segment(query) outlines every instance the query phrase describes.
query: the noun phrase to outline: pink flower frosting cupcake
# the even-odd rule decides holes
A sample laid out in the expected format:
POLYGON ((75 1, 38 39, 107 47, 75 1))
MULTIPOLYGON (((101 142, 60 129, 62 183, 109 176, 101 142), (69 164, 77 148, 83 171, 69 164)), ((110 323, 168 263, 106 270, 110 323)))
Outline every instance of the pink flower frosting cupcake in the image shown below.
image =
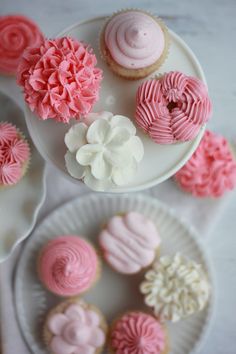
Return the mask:
POLYGON ((136 122, 151 138, 155 142, 159 144, 172 144, 178 142, 183 142, 191 140, 195 138, 204 124, 208 121, 211 115, 212 107, 208 94, 206 85, 198 79, 193 77, 188 76, 180 72, 174 71, 166 74, 160 78, 151 79, 142 83, 137 92, 136 99, 136 111, 135 116, 136 122))
POLYGON ((166 354, 168 351, 168 345, 167 340, 166 331, 162 325, 152 316, 148 314, 141 312, 130 312, 125 314, 114 322, 110 334, 110 338, 109 345, 112 353, 117 354, 166 354))
POLYGON ((25 50, 22 59, 18 68, 18 84, 23 87, 25 100, 31 110, 37 114, 43 120, 52 118, 60 122, 68 123, 71 118, 80 119, 81 115, 85 115, 89 113, 99 96, 99 90, 102 77, 102 71, 96 67, 97 62, 96 58, 91 49, 84 43, 68 37, 46 40, 39 46, 32 47, 25 50))
POLYGON ((105 227, 101 232, 99 236, 99 241, 105 259, 113 269, 120 273, 127 274, 133 274, 138 272, 152 263, 156 257, 161 242, 160 237, 153 222, 142 214, 133 211, 121 216, 119 215, 113 216, 105 227))
POLYGON ((74 296, 83 293, 89 289, 95 282, 97 280, 100 273, 100 265, 95 250, 89 243, 77 236, 71 235, 66 236, 62 236, 52 240, 41 250, 38 261, 38 272, 40 280, 49 291, 61 296, 74 296))
POLYGON ((97 354, 101 353, 104 347, 106 340, 107 325, 103 315, 94 305, 90 305, 79 299, 74 299, 62 302, 50 311, 47 317, 43 330, 44 341, 52 354, 97 354))
POLYGON ((16 127, 9 123, 5 122, 0 122, 0 188, 9 187, 14 185, 18 183, 25 174, 27 170, 29 164, 30 156, 30 149, 28 143, 24 137, 23 137, 22 133, 18 131, 16 127))
POLYGON ((6 74, 11 74, 15 75, 17 71, 17 68, 24 50, 29 46, 38 46, 42 43, 43 39, 43 35, 37 25, 27 18, 21 15, 10 15, 8 16, 0 16, 0 72, 6 74))
POLYGON ((236 187, 236 162, 230 148, 229 144, 225 138, 208 130, 205 133, 196 151, 182 169, 177 172, 175 176, 175 179, 182 189, 192 194, 197 197, 220 197, 226 192, 236 187))

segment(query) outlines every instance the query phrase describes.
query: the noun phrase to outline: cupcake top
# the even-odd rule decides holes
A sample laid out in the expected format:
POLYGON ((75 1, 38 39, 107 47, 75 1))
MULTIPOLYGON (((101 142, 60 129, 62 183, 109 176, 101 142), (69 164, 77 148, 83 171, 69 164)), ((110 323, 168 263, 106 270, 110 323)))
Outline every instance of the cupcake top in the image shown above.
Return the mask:
POLYGON ((46 327, 50 334, 50 338, 49 347, 53 354, 72 354, 76 353, 87 354, 96 354, 101 351, 99 349, 104 346, 106 337, 103 323, 104 319, 95 307, 85 304, 80 301, 69 304, 63 309, 64 306, 58 306, 55 312, 49 315, 46 322, 46 327))
POLYGON ((202 310, 205 306, 209 298, 210 288, 207 278, 203 270, 202 266, 190 260, 179 254, 177 254, 172 257, 168 256, 161 257, 160 260, 154 263, 152 269, 145 274, 145 279, 141 285, 140 290, 145 296, 145 303, 154 309, 154 313, 161 321, 168 320, 175 322, 180 320, 202 310))
POLYGON ((51 118, 64 123, 68 123, 71 118, 80 119, 81 115, 85 115, 89 113, 99 96, 99 90, 102 77, 102 71, 96 67, 97 61, 92 49, 85 44, 69 37, 65 37, 52 40, 47 39, 39 46, 27 48, 24 52, 18 68, 18 84, 23 87, 25 100, 32 112, 37 113, 40 119, 45 120, 51 118))
POLYGON ((117 271, 124 274, 131 274, 136 273, 153 262, 156 254, 156 250, 160 245, 160 237, 153 222, 143 215, 137 212, 130 212, 122 216, 117 215, 111 218, 105 228, 101 232, 99 236, 99 243, 103 250, 104 257, 109 264, 117 271))
POLYGON ((95 190, 102 191, 118 186, 126 185, 134 178, 137 171, 139 162, 142 160, 144 152, 142 142, 140 138, 136 136, 136 129, 129 118, 119 115, 114 115, 109 112, 100 112, 100 113, 88 115, 82 122, 71 127, 65 136, 65 143, 68 149, 65 158, 66 167, 70 175, 77 179, 82 179, 86 185, 95 190))
POLYGON ((38 262, 38 273, 41 281, 49 290, 58 295, 65 296, 73 296, 84 292, 91 287, 94 282, 95 281, 98 269, 98 261, 96 253, 92 246, 84 240, 77 236, 71 235, 58 237, 49 242, 41 251, 38 262))
POLYGON ((43 35, 37 25, 30 20, 26 17, 21 15, 10 15, 8 16, 0 16, 0 72, 8 74, 16 74, 19 63, 22 55, 25 49, 29 46, 38 46, 42 43, 43 39, 43 35))
POLYGON ((129 69, 139 69, 153 64, 159 59, 164 49, 165 43, 164 33, 159 23, 150 15, 142 11, 132 10, 126 10, 118 13, 111 17, 106 26, 104 33, 105 43, 114 61, 121 65, 123 67, 129 69))
POLYGON ((110 344, 111 348, 115 354, 124 354, 122 353, 131 354, 162 354, 164 351, 166 346, 165 339, 165 332, 163 328, 159 322, 152 316, 142 312, 129 312, 116 321, 113 326, 111 331, 110 338, 111 336, 110 344))
POLYGON ((30 157, 30 149, 28 144, 26 140, 24 139, 22 134, 18 131, 16 127, 9 123, 5 122, 0 122, 0 185, 7 186, 15 185, 21 178, 24 172, 24 168, 28 162, 30 157))
POLYGON ((191 140, 195 138, 199 132, 200 128, 208 121, 211 115, 212 108, 206 85, 197 78, 191 77, 177 71, 173 71, 166 74, 159 78, 151 79, 142 83, 138 89, 136 97, 136 109, 135 118, 138 125, 141 128, 157 143, 162 144, 172 144, 178 142, 183 142, 191 140))
POLYGON ((226 192, 236 187, 236 161, 230 149, 229 144, 225 138, 208 130, 205 133, 197 149, 185 165, 175 175, 175 179, 180 186, 182 188, 186 191, 197 197, 220 197, 226 192))

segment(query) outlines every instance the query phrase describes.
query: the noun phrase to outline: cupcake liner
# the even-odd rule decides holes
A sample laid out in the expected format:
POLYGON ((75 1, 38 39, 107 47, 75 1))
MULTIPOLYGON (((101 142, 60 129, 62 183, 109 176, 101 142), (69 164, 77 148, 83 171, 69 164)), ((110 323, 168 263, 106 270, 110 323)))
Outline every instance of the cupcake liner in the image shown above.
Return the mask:
POLYGON ((105 21, 99 35, 99 42, 98 46, 100 55, 103 61, 107 62, 106 63, 115 74, 125 79, 130 80, 135 80, 142 79, 150 75, 155 71, 158 70, 167 58, 169 54, 170 42, 170 36, 167 28, 163 20, 145 10, 138 9, 134 8, 126 8, 115 12, 105 20, 105 21), (115 61, 111 56, 109 52, 106 48, 106 45, 104 39, 104 32, 108 23, 112 18, 121 13, 127 12, 129 11, 137 11, 146 14, 154 19, 160 26, 164 34, 165 42, 165 46, 163 51, 159 59, 154 63, 146 67, 138 69, 131 69, 125 68, 121 65, 115 62, 115 61))

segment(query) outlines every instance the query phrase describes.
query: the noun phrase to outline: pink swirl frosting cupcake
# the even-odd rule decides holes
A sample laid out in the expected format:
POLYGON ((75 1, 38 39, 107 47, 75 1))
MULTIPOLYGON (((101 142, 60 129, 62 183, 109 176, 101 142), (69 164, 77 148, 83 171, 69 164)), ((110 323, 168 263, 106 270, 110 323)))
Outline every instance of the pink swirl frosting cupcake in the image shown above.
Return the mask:
POLYGON ((236 187, 236 162, 229 145, 225 138, 208 130, 205 133, 197 149, 184 167, 177 172, 175 176, 175 179, 182 189, 192 194, 197 197, 220 197, 226 192, 236 187))
POLYGON ((68 123, 71 118, 79 120, 81 116, 88 114, 99 97, 99 90, 102 77, 102 71, 96 67, 97 62, 96 57, 87 45, 74 39, 67 37, 50 40, 46 40, 39 46, 32 47, 25 50, 18 68, 18 75, 17 80, 19 85, 23 87, 25 100, 31 110, 37 114, 43 120, 51 118, 64 123, 68 123))
POLYGON ((96 253, 92 246, 89 243, 77 236, 70 235, 59 237, 49 242, 41 251, 38 261, 38 273, 40 279, 47 289, 56 294, 62 296, 74 296, 85 292, 94 284, 99 274, 99 265, 96 253))
POLYGON ((167 353, 168 349, 165 330, 157 320, 152 316, 142 312, 129 312, 117 320, 115 322, 112 327, 110 335, 110 345, 111 349, 114 354, 124 354, 122 353, 131 354, 162 354, 167 353))
POLYGON ((12 15, 8 16, 0 16, 0 72, 8 74, 16 74, 18 65, 20 61, 22 55, 25 49, 29 46, 39 46, 43 40, 43 35, 37 25, 27 18, 21 15, 12 15))
POLYGON ((207 87, 199 79, 188 76, 180 72, 169 72, 159 79, 152 79, 142 83, 137 92, 136 99, 136 109, 135 118, 138 125, 141 128, 157 143, 162 144, 172 144, 178 142, 183 142, 191 140, 195 138, 204 124, 209 120, 212 110, 212 106, 208 94, 207 87))
POLYGON ((22 134, 18 131, 16 127, 9 123, 5 122, 1 122, 0 125, 0 187, 5 187, 12 186, 18 183, 24 175, 27 169, 29 163, 30 155, 30 149, 28 144, 22 134))

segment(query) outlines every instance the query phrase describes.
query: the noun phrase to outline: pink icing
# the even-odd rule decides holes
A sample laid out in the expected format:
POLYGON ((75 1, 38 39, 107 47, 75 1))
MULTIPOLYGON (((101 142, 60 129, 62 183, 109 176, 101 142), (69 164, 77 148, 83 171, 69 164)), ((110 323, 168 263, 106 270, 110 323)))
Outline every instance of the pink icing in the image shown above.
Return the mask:
POLYGON ((22 55, 24 50, 29 46, 39 46, 43 39, 43 35, 37 25, 27 18, 21 15, 11 15, 9 16, 1 16, 0 19, 0 71, 4 73, 12 74, 16 74, 17 68, 22 55))
POLYGON ((96 312, 89 309, 86 309, 78 303, 70 305, 63 313, 57 313, 50 316, 47 322, 47 326, 53 336, 49 345, 50 348, 54 354, 95 354, 98 348, 102 347, 105 342, 105 334, 100 325, 100 320, 99 316, 96 312))
POLYGON ((109 21, 105 29, 105 43, 113 59, 119 64, 126 68, 133 69, 143 68, 156 62, 160 57, 164 49, 164 41, 165 41, 163 32, 159 24, 151 16, 139 11, 129 11, 127 12, 123 12, 116 15, 109 21))
POLYGON ((75 118, 79 120, 82 115, 88 114, 99 97, 99 90, 102 77, 102 71, 96 67, 97 60, 91 49, 85 44, 69 37, 66 37, 53 40, 45 40, 40 47, 27 48, 24 53, 18 69, 18 84, 24 88, 25 101, 27 102, 31 111, 36 112, 41 119, 45 120, 49 118, 53 118, 60 122, 68 123, 71 118, 75 118))
POLYGON ((16 184, 21 179, 24 166, 29 159, 30 155, 30 150, 27 141, 22 138, 20 132, 19 134, 17 130, 11 123, 2 122, 0 125, 0 185, 10 186, 16 184))
POLYGON ((230 150, 228 142, 221 136, 217 135, 210 131, 206 131, 204 136, 197 149, 185 166, 176 173, 175 179, 182 188, 187 191, 198 197, 220 197, 227 191, 233 189, 236 185, 236 162, 230 150))
POLYGON ((159 80, 155 79, 144 82, 137 91, 136 102, 137 103, 135 117, 137 123, 156 143, 163 144, 171 144, 179 141, 182 142, 194 139, 202 126, 209 120, 212 109, 211 102, 208 96, 207 88, 199 79, 187 76, 184 74, 176 71, 167 73, 159 80))
POLYGON ((164 331, 162 327, 156 319, 150 315, 140 312, 131 312, 126 314, 120 319, 116 322, 111 334, 111 347, 115 354, 160 354, 164 352, 165 346, 165 335, 164 331))
POLYGON ((96 253, 90 244, 77 236, 69 235, 59 237, 49 242, 43 249, 40 256, 38 270, 40 279, 46 286, 52 292, 62 296, 71 296, 79 294, 87 290, 92 285, 95 280, 97 272, 98 264, 96 253))
POLYGON ((160 245, 160 238, 155 226, 152 221, 148 219, 143 215, 136 212, 130 212, 123 216, 115 216, 110 219, 106 228, 99 234, 99 243, 103 250, 106 261, 116 270, 121 273, 128 274, 136 273, 145 267, 146 267, 152 263, 155 257, 157 247, 160 245))

